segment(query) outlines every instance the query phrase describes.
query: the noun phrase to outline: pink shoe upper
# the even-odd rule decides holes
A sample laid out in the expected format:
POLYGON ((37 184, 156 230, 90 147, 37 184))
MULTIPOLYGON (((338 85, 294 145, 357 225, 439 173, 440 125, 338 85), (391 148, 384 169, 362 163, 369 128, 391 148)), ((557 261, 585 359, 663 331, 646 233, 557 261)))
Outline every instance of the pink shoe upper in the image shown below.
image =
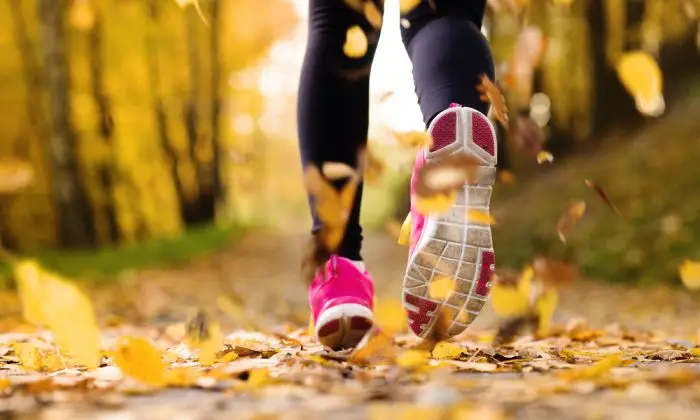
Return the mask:
POLYGON ((372 310, 374 301, 374 286, 372 278, 367 271, 362 272, 351 260, 333 255, 330 259, 318 273, 309 288, 309 302, 315 324, 323 311, 340 304, 353 303, 362 305, 372 310))
MULTIPOLYGON (((411 257, 415 247, 419 240, 422 233, 425 221, 425 216, 416 210, 415 209, 415 188, 417 181, 417 176, 419 171, 426 164, 425 149, 420 149, 417 154, 411 179, 410 189, 411 207, 411 234, 409 250, 409 260, 411 257)), ((456 103, 452 103, 449 108, 461 107, 462 106, 456 103)))

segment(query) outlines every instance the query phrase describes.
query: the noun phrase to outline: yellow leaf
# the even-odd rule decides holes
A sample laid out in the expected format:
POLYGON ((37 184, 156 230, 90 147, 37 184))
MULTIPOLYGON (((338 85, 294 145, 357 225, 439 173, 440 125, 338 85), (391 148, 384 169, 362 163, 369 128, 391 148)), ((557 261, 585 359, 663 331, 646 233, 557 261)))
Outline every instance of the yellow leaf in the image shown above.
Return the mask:
POLYGON ((506 170, 502 170, 499 174, 499 179, 501 183, 508 185, 514 184, 515 182, 515 175, 511 172, 506 170))
POLYGON ((225 354, 220 358, 218 360, 219 363, 228 363, 238 359, 239 355, 234 351, 229 351, 229 352, 225 354))
POLYGON ((433 358, 440 360, 452 360, 460 358, 464 351, 464 349, 457 345, 446 341, 441 341, 436 344, 432 351, 433 358))
POLYGON ((681 279, 683 283, 688 289, 692 290, 696 290, 700 289, 700 262, 694 261, 686 260, 679 266, 679 274, 681 279))
POLYGON ((364 14, 366 18, 375 29, 381 29, 382 25, 382 21, 383 19, 382 14, 377 7, 373 1, 366 1, 364 5, 364 14))
POLYGON ((3 376, 4 377, 0 377, 0 391, 3 391, 11 387, 11 382, 8 378, 3 376))
POLYGON ((368 40, 362 29, 359 26, 355 25, 347 29, 345 42, 343 48, 344 53, 347 57, 354 58, 358 58, 362 57, 366 54, 368 47, 368 40))
POLYGON ((96 20, 94 11, 90 0, 77 0, 73 2, 70 10, 69 19, 71 26, 80 30, 87 31, 93 28, 96 20))
POLYGON ((591 366, 577 369, 574 369, 560 373, 560 376, 566 379, 572 380, 585 379, 594 379, 599 377, 610 371, 612 369, 621 365, 622 363, 622 358, 621 354, 617 353, 605 357, 591 366))
POLYGON ((313 314, 310 314, 309 317, 309 322, 307 331, 307 335, 310 337, 315 337, 315 327, 314 325, 313 314))
POLYGON ((503 318, 508 318, 522 316, 530 311, 531 305, 530 297, 532 280, 534 272, 529 266, 523 272, 519 278, 516 286, 496 282, 491 288, 490 294, 492 307, 497 316, 503 318))
POLYGON ((249 371, 249 375, 247 381, 248 385, 254 388, 259 388, 267 384, 273 380, 269 375, 269 372, 267 368, 256 368, 258 369, 253 369, 249 371))
POLYGON ((405 329, 407 324, 406 314, 401 302, 397 300, 382 300, 375 305, 374 314, 375 321, 385 333, 391 335, 399 333, 405 329))
POLYGON ((661 115, 665 109, 665 104, 662 91, 662 73, 657 62, 649 53, 642 51, 635 51, 624 54, 617 63, 617 72, 620 79, 630 94, 634 97, 636 105, 639 111, 646 115, 657 116, 661 115))
POLYGON ((550 152, 546 151, 540 151, 537 155, 537 164, 541 164, 545 162, 552 162, 554 158, 552 154, 550 152))
POLYGON ((210 319, 204 311, 199 311, 188 323, 186 327, 186 342, 190 349, 199 349, 199 362, 204 366, 209 366, 216 361, 216 356, 223 346, 223 335, 218 324, 210 319))
POLYGON ((24 367, 28 369, 37 371, 41 370, 42 366, 42 355, 38 348, 34 345, 29 343, 16 343, 15 346, 15 352, 19 360, 19 363, 24 367))
POLYGON ((308 355, 307 359, 323 366, 333 367, 337 366, 327 359, 326 359, 320 355, 316 354, 308 355))
POLYGON ((200 371, 194 366, 182 366, 169 369, 164 373, 165 381, 168 386, 183 387, 187 387, 195 384, 201 375, 200 371))
POLYGON ((393 340, 389 335, 376 329, 373 329, 369 331, 351 354, 349 360, 354 363, 366 365, 385 363, 390 362, 396 358, 396 349, 394 345, 393 340))
POLYGON ((40 268, 37 262, 32 260, 21 260, 14 267, 14 275, 17 282, 17 287, 24 317, 26 321, 36 326, 40 326, 44 324, 43 313, 41 308, 43 291, 41 283, 40 272, 40 268))
POLYGON ((114 359, 116 366, 119 367, 124 374, 151 386, 160 387, 166 385, 165 370, 166 367, 161 358, 160 351, 153 346, 148 339, 137 337, 123 336, 118 339, 114 359))
POLYGON ((467 214, 467 218, 470 223, 473 223, 485 225, 495 225, 496 223, 495 219, 487 212, 477 209, 471 208, 467 214))
POLYGON ((44 291, 42 306, 44 319, 48 327, 53 333, 55 342, 61 350, 68 353, 75 360, 87 368, 98 368, 101 359, 100 348, 100 334, 97 322, 91 302, 85 294, 76 286, 55 275, 46 272, 42 272, 43 293, 44 291))
POLYGON ((454 204, 456 200, 456 191, 452 191, 447 194, 437 194, 433 196, 427 197, 416 196, 414 203, 417 211, 418 211, 422 214, 439 213, 443 213, 449 210, 454 204))
POLYGON ((432 137, 427 133, 423 131, 410 131, 408 132, 392 132, 393 136, 402 146, 413 149, 418 148, 427 147, 432 144, 432 137))
POLYGON ((419 5, 421 0, 399 0, 400 8, 400 12, 401 14, 405 14, 409 12, 419 5))
POLYGON ((408 245, 410 241, 411 234, 412 218, 412 213, 409 212, 401 227, 398 240, 398 245, 408 245))
POLYGON ((429 352, 422 350, 408 350, 399 355, 396 360, 396 364, 401 367, 409 369, 415 369, 426 366, 428 362, 429 356, 429 352))
POLYGON ((541 295, 537 300, 535 304, 535 310, 539 317, 538 333, 541 337, 548 333, 553 315, 556 309, 558 301, 558 296, 557 291, 552 289, 544 292, 541 295))
POLYGON ((433 299, 439 300, 443 300, 447 298, 454 290, 455 285, 454 281, 450 276, 440 275, 432 280, 429 285, 429 297, 433 299))

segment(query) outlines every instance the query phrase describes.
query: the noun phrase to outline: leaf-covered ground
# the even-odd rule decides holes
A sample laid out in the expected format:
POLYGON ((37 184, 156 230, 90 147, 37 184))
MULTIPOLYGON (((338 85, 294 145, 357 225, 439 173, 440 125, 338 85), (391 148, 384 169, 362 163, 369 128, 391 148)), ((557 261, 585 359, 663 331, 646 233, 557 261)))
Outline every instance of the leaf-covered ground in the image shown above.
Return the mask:
MULTIPOLYGON (((0 335, 0 411, 12 418, 166 418, 189 419, 230 418, 391 418, 429 419, 652 418, 696 418, 700 413, 700 347, 696 347, 697 300, 686 292, 663 289, 632 289, 582 281, 563 293, 551 335, 541 338, 522 336, 509 345, 496 347, 491 344, 496 318, 487 311, 466 334, 426 351, 410 336, 398 331, 394 342, 381 335, 356 353, 331 353, 312 343, 308 336, 305 291, 297 272, 304 235, 256 232, 220 254, 191 265, 164 270, 147 270, 127 276, 116 286, 92 290, 90 294, 99 315, 102 339, 100 367, 89 370, 76 367, 71 356, 56 353, 49 334, 24 326, 12 312, 18 307, 7 302, 2 331, 14 331, 0 335), (211 353, 208 367, 200 365, 205 353, 189 347, 185 322, 196 308, 206 308, 220 324, 224 344, 211 353)), ((392 236, 369 234, 365 256, 378 284, 379 306, 389 319, 394 318, 405 255, 392 236)))

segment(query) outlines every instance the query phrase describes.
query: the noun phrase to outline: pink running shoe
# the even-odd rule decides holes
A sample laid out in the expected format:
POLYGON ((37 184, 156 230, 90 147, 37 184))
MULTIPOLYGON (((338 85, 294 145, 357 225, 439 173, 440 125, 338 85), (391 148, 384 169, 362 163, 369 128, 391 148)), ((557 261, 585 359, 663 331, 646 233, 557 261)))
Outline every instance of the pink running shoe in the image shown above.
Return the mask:
POLYGON ((412 219, 409 260, 403 284, 403 301, 408 316, 410 329, 420 337, 427 337, 435 326, 438 313, 443 312, 450 323, 446 333, 450 336, 458 335, 476 318, 484 304, 490 289, 490 276, 494 269, 495 260, 490 227, 468 219, 468 211, 473 208, 488 214, 491 194, 496 173, 497 149, 495 130, 488 118, 477 110, 453 104, 434 118, 428 129, 433 139, 433 143, 429 150, 422 150, 418 153, 411 183, 412 219), (457 200, 451 209, 443 214, 422 215, 415 210, 413 203, 417 171, 426 163, 454 153, 466 153, 478 158, 482 163, 475 183, 466 185, 457 194, 457 200), (456 280, 455 289, 444 301, 432 300, 428 295, 430 281, 441 275, 446 275, 456 280))
POLYGON ((313 318, 315 336, 320 343, 335 350, 355 347, 373 325, 373 315, 374 285, 371 277, 368 272, 362 271, 351 261, 343 257, 332 256, 322 269, 318 271, 314 280, 309 288, 309 300, 313 318))

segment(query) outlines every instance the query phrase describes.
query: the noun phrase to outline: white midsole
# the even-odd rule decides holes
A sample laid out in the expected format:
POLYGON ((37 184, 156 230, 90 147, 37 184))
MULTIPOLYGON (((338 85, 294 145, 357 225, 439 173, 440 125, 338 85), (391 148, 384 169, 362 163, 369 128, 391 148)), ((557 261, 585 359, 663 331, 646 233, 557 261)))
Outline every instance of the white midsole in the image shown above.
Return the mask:
POLYGON ((365 318, 371 321, 373 320, 373 315, 371 310, 365 306, 355 303, 348 303, 344 304, 340 304, 327 309, 320 314, 315 326, 315 334, 318 338, 318 333, 321 327, 334 320, 345 318, 360 317, 365 318))

